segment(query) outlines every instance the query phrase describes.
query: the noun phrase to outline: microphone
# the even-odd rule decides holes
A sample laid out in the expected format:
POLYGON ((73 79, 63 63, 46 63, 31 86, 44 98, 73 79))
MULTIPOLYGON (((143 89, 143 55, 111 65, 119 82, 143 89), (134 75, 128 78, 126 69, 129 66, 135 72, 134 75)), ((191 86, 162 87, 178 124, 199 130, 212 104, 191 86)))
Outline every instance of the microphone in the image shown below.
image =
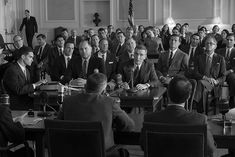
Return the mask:
POLYGON ((39 96, 40 97, 40 101, 43 106, 43 111, 39 112, 37 115, 40 117, 47 117, 51 116, 51 113, 47 112, 46 109, 48 102, 48 96, 47 92, 41 92, 39 96))
POLYGON ((134 93, 138 91, 136 90, 138 89, 134 88, 134 74, 135 68, 133 65, 130 69, 130 75, 131 73, 130 80, 130 89, 127 90, 127 92, 134 93))
POLYGON ((57 101, 60 106, 62 105, 64 98, 64 87, 62 84, 60 87, 59 85, 58 92, 58 96, 57 101))

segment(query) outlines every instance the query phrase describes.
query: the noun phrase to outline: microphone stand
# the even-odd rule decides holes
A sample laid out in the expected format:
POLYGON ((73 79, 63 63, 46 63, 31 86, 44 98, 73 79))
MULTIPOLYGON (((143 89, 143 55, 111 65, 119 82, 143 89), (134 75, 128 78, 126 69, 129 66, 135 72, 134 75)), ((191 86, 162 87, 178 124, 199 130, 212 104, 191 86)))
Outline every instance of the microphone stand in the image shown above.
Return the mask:
POLYGON ((138 91, 134 86, 134 68, 131 68, 131 74, 130 78, 131 76, 130 81, 130 89, 128 89, 125 91, 132 93, 136 93, 138 91))

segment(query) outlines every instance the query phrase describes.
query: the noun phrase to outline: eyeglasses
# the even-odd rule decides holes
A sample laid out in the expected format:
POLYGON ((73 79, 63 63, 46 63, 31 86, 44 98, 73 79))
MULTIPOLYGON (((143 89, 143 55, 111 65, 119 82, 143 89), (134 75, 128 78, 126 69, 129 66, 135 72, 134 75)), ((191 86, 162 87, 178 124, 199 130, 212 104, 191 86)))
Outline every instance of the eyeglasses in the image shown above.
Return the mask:
POLYGON ((207 42, 204 44, 209 45, 216 45, 216 43, 211 42, 207 42))

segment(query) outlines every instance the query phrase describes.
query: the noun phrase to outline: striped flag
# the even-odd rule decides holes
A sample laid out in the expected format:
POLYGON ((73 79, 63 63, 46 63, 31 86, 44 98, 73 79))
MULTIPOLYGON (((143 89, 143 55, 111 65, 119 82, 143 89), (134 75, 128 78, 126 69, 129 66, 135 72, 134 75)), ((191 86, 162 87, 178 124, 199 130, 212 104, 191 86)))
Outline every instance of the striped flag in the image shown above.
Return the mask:
POLYGON ((129 6, 128 17, 128 21, 130 26, 133 27, 134 25, 134 18, 133 5, 133 1, 131 0, 129 2, 129 6))

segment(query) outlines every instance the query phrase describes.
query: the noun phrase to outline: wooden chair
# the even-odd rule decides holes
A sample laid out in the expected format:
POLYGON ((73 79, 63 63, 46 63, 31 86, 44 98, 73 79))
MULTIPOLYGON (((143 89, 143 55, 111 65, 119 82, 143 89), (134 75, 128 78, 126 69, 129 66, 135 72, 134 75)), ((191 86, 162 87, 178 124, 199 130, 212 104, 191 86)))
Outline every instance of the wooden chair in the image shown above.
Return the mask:
POLYGON ((172 124, 150 123, 143 123, 143 127, 144 147, 145 157, 153 157, 158 156, 171 157, 175 156, 186 157, 205 157, 206 155, 206 150, 207 144, 206 146, 207 136, 207 129, 206 125, 180 125, 172 124))
POLYGON ((81 122, 75 121, 53 120, 47 120, 46 118, 45 123, 45 127, 47 132, 48 138, 48 143, 49 157, 68 157, 72 156, 97 157, 105 157, 104 137, 103 130, 101 122, 81 122))
POLYGON ((197 81, 193 79, 191 79, 189 80, 192 85, 192 89, 190 97, 186 102, 185 107, 186 110, 191 111, 192 111, 194 97, 195 95, 197 85, 197 81))

